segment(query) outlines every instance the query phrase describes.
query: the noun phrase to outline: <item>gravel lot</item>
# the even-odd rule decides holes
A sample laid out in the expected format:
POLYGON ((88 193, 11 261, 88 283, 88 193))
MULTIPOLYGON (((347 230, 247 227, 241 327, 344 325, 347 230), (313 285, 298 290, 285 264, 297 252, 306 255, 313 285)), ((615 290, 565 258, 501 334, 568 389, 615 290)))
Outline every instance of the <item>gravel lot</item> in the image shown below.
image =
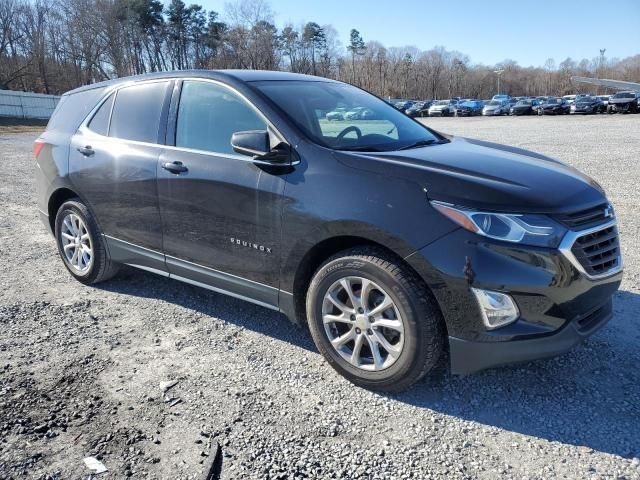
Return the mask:
POLYGON ((82 462, 89 454, 100 458, 109 470, 99 478, 206 478, 212 464, 222 459, 222 478, 546 478, 640 478, 640 248, 640 214, 636 211, 640 202, 640 115, 583 117, 428 119, 428 124, 441 131, 511 144, 554 155, 598 179, 617 207, 626 266, 625 279, 616 299, 614 320, 583 345, 560 358, 497 369, 462 378, 439 372, 402 395, 386 396, 359 389, 342 379, 322 360, 305 331, 292 326, 278 313, 134 269, 125 269, 114 281, 88 288, 72 280, 58 259, 53 240, 36 217, 32 133, 0 134, 0 159, 4 168, 0 196, 0 478, 87 478, 90 472, 82 462), (163 393, 160 382, 179 382, 163 393))

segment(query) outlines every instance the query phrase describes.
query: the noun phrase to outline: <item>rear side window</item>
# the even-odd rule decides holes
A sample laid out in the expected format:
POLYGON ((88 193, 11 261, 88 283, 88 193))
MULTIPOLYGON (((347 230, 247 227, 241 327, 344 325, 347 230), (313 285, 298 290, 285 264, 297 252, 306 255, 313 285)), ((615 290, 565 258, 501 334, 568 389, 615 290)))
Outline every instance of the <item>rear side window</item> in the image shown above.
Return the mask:
POLYGON ((103 103, 88 124, 88 128, 94 132, 104 136, 108 135, 109 120, 113 103, 114 98, 114 94, 111 94, 107 100, 103 103))
POLYGON ((47 131, 56 131, 71 134, 75 133, 82 122, 102 97, 104 92, 104 88, 96 88, 72 94, 66 94, 60 100, 47 126, 47 131))
POLYGON ((117 93, 112 111, 109 136, 129 140, 151 143, 157 143, 159 124, 167 87, 170 82, 154 82, 122 88, 117 93))
POLYGON ((267 130, 267 124, 261 117, 242 97, 225 87, 213 83, 193 81, 185 81, 182 88, 178 113, 176 133, 176 146, 221 153, 234 154, 231 144, 231 137, 234 132, 252 130, 267 130))

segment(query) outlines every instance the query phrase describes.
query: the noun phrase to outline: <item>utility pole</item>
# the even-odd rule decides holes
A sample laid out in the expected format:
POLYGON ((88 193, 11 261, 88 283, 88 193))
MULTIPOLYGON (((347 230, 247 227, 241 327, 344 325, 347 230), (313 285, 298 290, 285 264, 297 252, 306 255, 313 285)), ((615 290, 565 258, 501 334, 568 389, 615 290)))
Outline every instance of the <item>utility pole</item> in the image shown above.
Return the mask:
MULTIPOLYGON (((601 78, 602 76, 602 71, 604 63, 604 57, 606 50, 606 48, 602 48, 604 49, 600 49, 600 53, 598 69, 598 77, 601 78)), ((600 86, 597 86, 597 94, 601 93, 600 92, 600 86)))
POLYGON ((497 75, 498 91, 498 95, 500 95, 500 77, 501 75, 504 71, 504 69, 497 69, 499 70, 494 70, 494 74, 495 72, 497 75))

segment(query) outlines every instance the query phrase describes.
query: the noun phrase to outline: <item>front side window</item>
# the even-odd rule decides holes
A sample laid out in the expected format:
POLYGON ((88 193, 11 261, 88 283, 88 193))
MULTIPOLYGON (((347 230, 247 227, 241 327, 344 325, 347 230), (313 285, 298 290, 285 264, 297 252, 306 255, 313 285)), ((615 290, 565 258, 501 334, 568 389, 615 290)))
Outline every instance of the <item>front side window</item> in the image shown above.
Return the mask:
POLYGON ((364 91, 352 86, 336 82, 291 80, 293 81, 264 81, 252 83, 256 88, 278 106, 312 141, 323 146, 338 150, 379 151, 388 151, 410 146, 419 142, 438 142, 444 140, 425 127, 411 119, 386 102, 364 91))
POLYGON ((178 112, 175 146, 220 153, 234 154, 231 144, 231 138, 234 132, 254 130, 267 130, 267 122, 241 97, 230 89, 215 83, 196 81, 185 81, 182 88, 178 112))
POLYGON ((117 92, 111 118, 111 123, 108 136, 123 139, 157 144, 159 124, 166 92, 169 82, 153 82, 124 87, 117 92))
POLYGON ((94 132, 104 136, 108 135, 109 121, 110 117, 114 98, 115 94, 111 94, 107 100, 102 103, 102 104, 88 124, 87 127, 94 132))

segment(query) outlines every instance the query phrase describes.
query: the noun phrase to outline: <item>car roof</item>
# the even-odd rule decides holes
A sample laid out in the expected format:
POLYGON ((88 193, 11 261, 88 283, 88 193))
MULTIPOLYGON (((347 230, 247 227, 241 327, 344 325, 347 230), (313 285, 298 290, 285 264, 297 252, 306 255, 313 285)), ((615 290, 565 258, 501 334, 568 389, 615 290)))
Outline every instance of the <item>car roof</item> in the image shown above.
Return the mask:
POLYGON ((80 87, 65 93, 65 94, 74 94, 79 92, 98 88, 114 86, 126 83, 146 80, 180 78, 206 78, 234 83, 235 82, 278 81, 292 81, 290 80, 335 83, 342 83, 327 78, 287 72, 263 70, 240 70, 228 69, 226 70, 181 70, 162 72, 158 72, 117 78, 80 87))

